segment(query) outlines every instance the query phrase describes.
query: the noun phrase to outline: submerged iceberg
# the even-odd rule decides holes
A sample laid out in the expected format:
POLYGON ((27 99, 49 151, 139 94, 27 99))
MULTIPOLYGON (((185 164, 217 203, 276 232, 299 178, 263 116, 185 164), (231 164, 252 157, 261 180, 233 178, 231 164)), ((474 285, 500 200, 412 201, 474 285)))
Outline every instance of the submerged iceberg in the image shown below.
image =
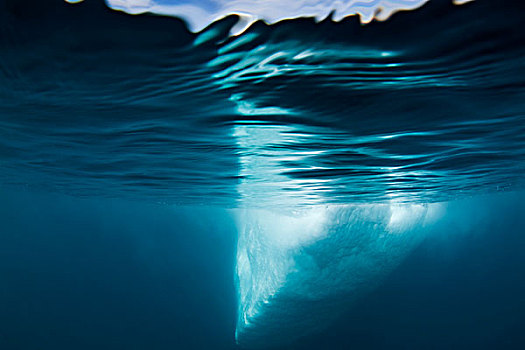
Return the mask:
MULTIPOLYGON (((235 276, 238 300, 238 315, 235 340, 244 347, 261 348, 284 345, 328 326, 350 305, 379 284, 422 240, 443 212, 444 204, 406 204, 395 198, 376 204, 358 204, 348 205, 328 204, 322 181, 318 179, 302 180, 289 177, 283 171, 283 162, 290 161, 307 163, 308 157, 317 155, 316 151, 305 151, 300 147, 292 148, 281 145, 299 145, 308 141, 308 136, 291 126, 248 124, 235 126, 233 133, 239 148, 240 181, 238 187, 242 205, 235 212, 238 230, 235 276), (309 198, 309 205, 305 207, 303 198, 309 198)), ((258 109, 252 106, 249 113, 256 113, 258 109)))
POLYGON ((236 280, 239 304, 236 339, 240 345, 253 348, 282 345, 322 329, 339 316, 344 307, 351 305, 355 300, 378 285, 385 276, 400 264, 403 259, 422 239, 429 228, 441 214, 441 204, 411 205, 378 204, 374 205, 363 205, 321 206, 284 214, 262 209, 238 211, 237 215, 239 230, 237 253, 236 280))

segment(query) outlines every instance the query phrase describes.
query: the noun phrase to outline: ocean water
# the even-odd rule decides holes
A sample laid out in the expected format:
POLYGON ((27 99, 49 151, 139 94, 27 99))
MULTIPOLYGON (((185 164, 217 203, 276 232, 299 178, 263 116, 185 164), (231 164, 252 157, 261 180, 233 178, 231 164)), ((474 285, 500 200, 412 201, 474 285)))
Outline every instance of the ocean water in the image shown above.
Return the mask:
POLYGON ((525 345, 525 204, 525 3, 518 1, 346 1, 100 0, 0 0, 0 297, 0 349, 423 349, 522 349, 525 345))

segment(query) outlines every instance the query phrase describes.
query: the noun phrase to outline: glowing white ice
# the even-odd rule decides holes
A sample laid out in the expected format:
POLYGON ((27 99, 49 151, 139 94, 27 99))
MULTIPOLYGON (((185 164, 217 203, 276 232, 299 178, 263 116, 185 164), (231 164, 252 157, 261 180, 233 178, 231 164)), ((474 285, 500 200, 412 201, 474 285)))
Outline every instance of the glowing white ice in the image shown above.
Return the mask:
POLYGON ((236 275, 238 284, 239 308, 236 336, 239 343, 249 347, 266 347, 291 342, 299 337, 321 330, 337 317, 344 308, 381 283, 382 279, 396 267, 422 239, 428 229, 440 214, 441 208, 440 204, 426 205, 401 205, 380 204, 374 205, 321 206, 282 214, 266 210, 246 210, 238 213, 239 236, 236 275))

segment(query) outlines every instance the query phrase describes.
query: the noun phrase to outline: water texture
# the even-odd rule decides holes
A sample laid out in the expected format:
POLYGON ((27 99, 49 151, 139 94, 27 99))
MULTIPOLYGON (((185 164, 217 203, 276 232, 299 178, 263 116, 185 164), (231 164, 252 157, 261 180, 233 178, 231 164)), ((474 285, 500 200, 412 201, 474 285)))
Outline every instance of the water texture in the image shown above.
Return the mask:
POLYGON ((231 38, 228 32, 237 19, 230 17, 214 24, 199 34, 191 34, 180 20, 153 16, 131 16, 109 10, 102 2, 90 1, 72 5, 57 1, 3 1, 1 38, 0 143, 1 180, 5 183, 52 189, 76 195, 133 196, 171 203, 211 203, 238 206, 245 199, 252 203, 348 203, 391 200, 428 202, 441 201, 466 195, 522 188, 524 171, 524 31, 519 30, 525 12, 520 1, 477 1, 460 6, 433 0, 416 11, 397 13, 388 21, 361 25, 355 16, 338 23, 301 19, 286 21, 270 26, 258 21, 243 35, 231 38))

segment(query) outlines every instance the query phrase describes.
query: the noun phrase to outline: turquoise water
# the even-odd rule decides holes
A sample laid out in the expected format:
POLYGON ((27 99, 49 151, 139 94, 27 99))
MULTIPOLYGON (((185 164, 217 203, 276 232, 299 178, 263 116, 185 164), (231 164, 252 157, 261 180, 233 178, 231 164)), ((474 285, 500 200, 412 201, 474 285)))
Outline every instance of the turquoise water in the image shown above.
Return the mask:
POLYGON ((0 340, 9 349, 32 349, 46 342, 50 348, 147 348, 182 348, 280 347, 301 349, 317 348, 326 341, 330 348, 432 348, 521 347, 523 277, 523 194, 525 179, 525 52, 523 2, 478 0, 458 6, 442 0, 351 3, 345 8, 327 1, 296 5, 283 1, 279 11, 251 2, 182 2, 178 3, 88 0, 74 5, 63 1, 1 0, 0 7, 0 185, 2 197, 0 258, 6 283, 1 293, 0 340), (382 20, 392 7, 407 9, 386 20, 364 24, 374 12, 382 20), (127 285, 141 292, 127 297, 127 285), (458 320, 452 330, 443 320, 458 320), (103 310, 117 300, 118 309, 103 310), (85 320, 68 326, 66 319, 85 320), (476 313, 473 298, 483 305, 476 313), (504 285, 508 295, 493 286, 504 285), (62 297, 68 306, 56 307, 62 297))

